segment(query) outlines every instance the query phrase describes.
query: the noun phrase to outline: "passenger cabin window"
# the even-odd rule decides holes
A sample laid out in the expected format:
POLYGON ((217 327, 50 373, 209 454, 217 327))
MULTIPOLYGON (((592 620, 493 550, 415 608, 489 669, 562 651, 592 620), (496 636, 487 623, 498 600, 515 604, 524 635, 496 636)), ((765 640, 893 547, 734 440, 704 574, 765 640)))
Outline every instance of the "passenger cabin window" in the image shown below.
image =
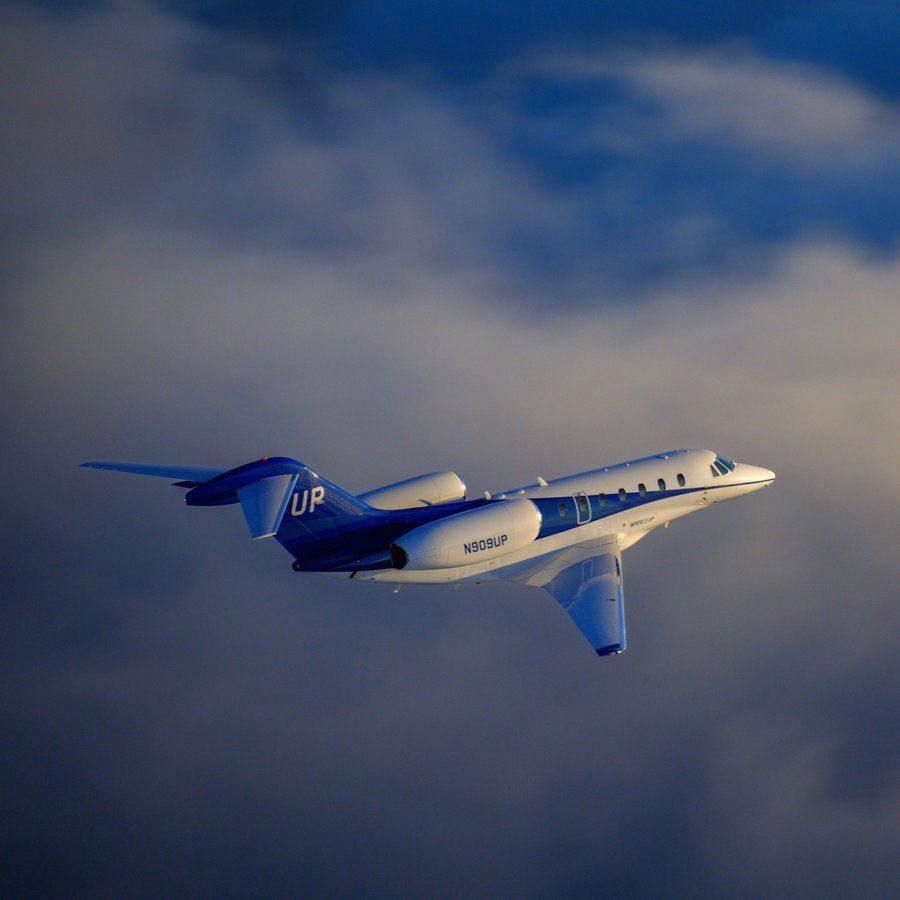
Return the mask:
POLYGON ((666 483, 663 478, 659 478, 657 483, 658 485, 658 489, 661 493, 666 491, 666 483))
POLYGON ((639 483, 638 488, 639 493, 641 497, 646 497, 647 493, 646 487, 644 483, 639 483))
POLYGON ((606 495, 603 493, 599 493, 598 498, 599 504, 601 508, 606 508, 606 495))
POLYGON ((620 488, 618 491, 618 496, 621 503, 625 503, 627 499, 627 494, 624 488, 620 488))
POLYGON ((679 486, 684 487, 686 483, 684 475, 682 473, 678 473, 677 476, 677 481, 679 486))
POLYGON ((558 504, 558 513, 560 517, 565 517, 567 514, 567 506, 563 501, 558 504))

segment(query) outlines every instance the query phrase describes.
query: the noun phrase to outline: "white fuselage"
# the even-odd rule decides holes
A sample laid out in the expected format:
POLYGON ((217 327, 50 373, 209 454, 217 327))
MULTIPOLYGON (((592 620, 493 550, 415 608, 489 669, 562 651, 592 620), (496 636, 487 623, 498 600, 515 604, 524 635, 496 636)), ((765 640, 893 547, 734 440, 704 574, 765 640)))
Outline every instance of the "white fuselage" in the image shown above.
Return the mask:
POLYGON ((660 526, 722 500, 732 499, 768 486, 776 477, 770 470, 746 464, 733 463, 733 470, 719 475, 714 465, 717 454, 708 450, 676 450, 494 494, 494 498, 571 498, 583 494, 593 499, 601 495, 614 499, 622 489, 631 497, 636 496, 636 505, 608 513, 591 511, 577 526, 536 540, 513 552, 467 565, 429 570, 391 569, 357 573, 357 579, 397 583, 439 583, 492 580, 501 576, 500 571, 532 559, 582 544, 614 539, 620 550, 626 549, 660 526))

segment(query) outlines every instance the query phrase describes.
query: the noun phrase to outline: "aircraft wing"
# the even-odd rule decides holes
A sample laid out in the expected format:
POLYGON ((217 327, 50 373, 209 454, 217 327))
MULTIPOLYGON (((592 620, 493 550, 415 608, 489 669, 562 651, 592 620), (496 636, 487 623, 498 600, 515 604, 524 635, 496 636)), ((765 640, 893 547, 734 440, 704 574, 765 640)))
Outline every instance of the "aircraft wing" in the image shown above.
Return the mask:
POLYGON ((168 478, 177 480, 178 486, 191 487, 208 481, 214 477, 227 471, 227 468, 193 467, 186 467, 120 462, 96 461, 81 463, 82 467, 168 478))
POLYGON ((511 567, 512 571, 504 574, 509 580, 540 587, 548 591, 566 611, 599 656, 621 653, 626 647, 621 559, 621 555, 615 538, 603 542, 577 546, 511 567))

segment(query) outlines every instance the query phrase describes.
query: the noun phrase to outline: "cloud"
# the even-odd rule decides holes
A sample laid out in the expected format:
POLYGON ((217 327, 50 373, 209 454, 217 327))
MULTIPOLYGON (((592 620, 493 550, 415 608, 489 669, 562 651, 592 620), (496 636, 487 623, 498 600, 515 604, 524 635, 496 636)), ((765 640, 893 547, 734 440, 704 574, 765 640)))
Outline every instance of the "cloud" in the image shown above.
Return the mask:
POLYGON ((17 128, 4 171, 6 232, 18 266, 29 250, 18 241, 39 227, 43 236, 85 233, 106 218, 120 222, 131 216, 169 228, 174 223, 245 250, 272 246, 376 258, 398 271, 427 262, 445 270, 465 268, 502 286, 504 301, 540 316, 549 289, 568 307, 619 303, 677 279, 700 284, 711 271, 747 278, 768 268, 782 239, 818 240, 830 235, 889 253, 894 241, 896 117, 888 106, 813 69, 776 64, 751 54, 653 52, 559 56, 553 64, 528 61, 472 89, 450 94, 413 79, 334 71, 308 48, 293 56, 267 45, 209 31, 136 4, 124 4, 71 21, 8 13, 8 73, 0 99, 17 128), (522 108, 521 97, 538 98, 546 88, 555 102, 545 111, 522 108), (773 131, 758 125, 781 118, 806 123, 773 131), (566 93, 577 82, 588 87, 569 108, 566 93), (786 100, 769 103, 776 81, 786 100), (801 110, 782 117, 784 103, 801 110))
POLYGON ((584 52, 570 50, 540 54, 512 62, 501 70, 494 87, 509 113, 506 121, 535 171, 572 200, 574 228, 565 233, 570 242, 566 270, 619 292, 680 278, 691 281, 714 271, 747 278, 765 271, 785 240, 807 241, 829 236, 852 241, 882 254, 896 250, 896 172, 900 135, 897 105, 817 67, 769 59, 740 44, 721 44, 702 50, 639 44, 584 52), (589 237, 596 253, 586 262, 577 233, 589 237))
MULTIPOLYGON (((345 864, 345 850, 371 840, 354 822, 375 820, 383 833, 365 856, 390 890, 403 875, 423 887, 444 880, 465 892, 477 885, 577 884, 577 870, 592 860, 587 885, 621 870, 649 890, 664 876, 722 891, 741 873, 767 886, 785 878, 805 889, 818 883, 806 852, 807 817, 824 815, 818 803, 782 813, 774 791, 745 838, 765 848, 772 816, 782 821, 779 866, 760 868, 740 856, 703 877, 686 860, 714 853, 721 838, 696 822, 678 780, 689 777, 714 817, 743 817, 749 799, 722 786, 747 776, 743 756, 720 755, 718 740, 745 707, 801 721, 814 742, 853 747, 880 716, 865 700, 892 653, 885 626, 895 616, 882 591, 894 558, 862 518, 848 534, 846 509, 858 507, 874 522, 890 515, 890 455, 872 453, 861 472, 858 447, 892 445, 894 378, 888 336, 894 331, 897 269, 832 245, 794 249, 774 279, 755 288, 717 283, 703 297, 661 294, 636 313, 567 315, 553 323, 518 320, 465 280, 431 276, 373 299, 374 274, 367 264, 325 270, 279 252, 255 259, 144 231, 123 244, 113 232, 61 249, 21 300, 32 316, 10 364, 31 388, 17 432, 43 470, 64 473, 81 453, 232 463, 275 445, 356 489, 441 464, 455 464, 475 488, 573 470, 673 444, 709 444, 779 471, 777 487, 764 495, 683 523, 630 552, 626 561, 633 663, 621 673, 590 671, 570 627, 547 599, 522 589, 412 595, 399 601, 365 587, 293 581, 276 547, 264 556, 246 541, 237 516, 188 516, 165 486, 83 480, 94 472, 58 477, 36 507, 32 481, 8 488, 26 536, 51 535, 58 563, 85 557, 61 599, 76 618, 86 615, 84 589, 102 611, 99 630, 73 641, 64 631, 47 648, 67 660, 65 679, 38 670, 24 690, 42 717, 56 715, 62 681, 72 686, 70 723, 87 773, 112 753, 124 768, 111 788, 114 807, 90 806, 101 823, 121 804, 145 817, 157 808, 181 846, 188 826, 204 835, 199 856, 244 882, 224 855, 230 845, 263 854, 252 833, 267 834, 265 808, 281 819, 264 858, 292 884, 358 887, 364 874, 345 864), (686 845, 654 874, 646 865, 659 829, 687 829, 686 845), (99 758, 91 710, 110 708, 122 736, 99 758), (252 834, 213 825, 222 803, 245 810, 252 834), (855 626, 848 634, 844 605, 849 592, 861 597, 855 626), (317 862, 300 868, 288 849, 315 847, 317 862), (491 847, 492 866, 465 868, 479 846, 491 847), (852 698, 843 721, 820 713, 843 697, 852 698), (609 805, 621 810, 618 837, 603 824, 609 805), (839 645, 841 652, 821 678, 823 648, 839 645), (79 522, 86 535, 66 545, 67 522, 79 522), (70 512, 55 525, 45 518, 50 503, 70 512), (141 723, 128 711, 137 696, 150 718, 141 723), (65 285, 70 310, 49 304, 65 285), (602 864, 586 834, 606 845, 602 864), (665 813, 656 797, 682 797, 665 813), (774 684, 808 680, 805 692, 774 684), (105 257, 115 266, 80 265, 105 257)), ((824 803, 835 834, 880 810, 891 780, 889 761, 869 752, 873 795, 849 818, 824 803)), ((846 755, 827 749, 818 757, 824 784, 845 782, 859 764, 860 747, 846 755)), ((848 883, 869 851, 852 841, 831 862, 835 883, 848 883)), ((753 777, 792 780, 795 769, 761 753, 754 757, 753 777)), ((192 861, 183 860, 170 877, 206 883, 192 861)), ((117 887, 131 866, 114 860, 101 868, 117 887)), ((148 851, 125 855, 145 866, 162 838, 151 829, 148 851)), ((119 844, 103 827, 86 849, 119 844)), ((882 885, 883 868, 873 867, 867 885, 882 885)), ((55 831, 51 847, 73 844, 55 831)))
POLYGON ((774 66, 757 58, 727 58, 722 54, 716 57, 658 59, 626 66, 624 71, 647 96, 665 104, 670 111, 670 126, 686 135, 708 134, 726 137, 739 144, 780 153, 796 154, 804 158, 816 155, 833 158, 835 153, 882 152, 896 146, 900 135, 896 111, 853 86, 814 69, 787 65, 774 66))
MULTIPOLYGON (((884 836, 897 799, 890 710, 896 709, 894 556, 883 530, 895 510, 897 262, 831 234, 779 240, 762 265, 756 241, 735 240, 742 268, 630 284, 625 301, 577 268, 526 288, 510 236, 523 219, 548 240, 580 203, 498 140, 498 126, 417 84, 379 77, 341 78, 309 61, 317 112, 298 111, 248 77, 268 51, 133 5, 64 26, 36 16, 18 19, 42 103, 17 93, 33 190, 22 180, 6 272, 5 441, 4 567, 9 574, 2 658, 9 699, 3 764, 9 885, 42 893, 352 893, 567 893, 756 893, 829 889, 879 894, 892 883, 893 858, 884 836), (778 472, 773 489, 682 522, 632 549, 624 559, 631 649, 602 668, 552 600, 521 586, 403 591, 295 576, 279 546, 249 543, 235 510, 185 510, 178 491, 162 484, 74 469, 80 459, 103 456, 228 466, 265 453, 291 453, 357 491, 439 466, 457 467, 474 491, 561 474, 676 445, 706 445, 778 472), (196 65, 231 55, 238 68, 196 65), (90 127, 70 109, 79 96, 90 127)), ((674 246, 690 246, 717 223, 667 218, 674 246)), ((666 104, 695 104, 698 90, 687 77, 666 104)), ((732 138, 755 148, 750 126, 732 138)))
MULTIPOLYGON (((900 783, 892 778, 874 804, 858 797, 836 796, 829 782, 834 776, 831 763, 835 752, 821 732, 806 733, 794 724, 751 715, 731 721, 721 732, 708 790, 715 796, 715 810, 707 810, 713 820, 723 815, 723 803, 738 815, 725 815, 738 826, 720 829, 706 850, 704 865, 712 880, 736 877, 747 895, 770 885, 759 869, 758 861, 788 873, 783 882, 784 889, 796 888, 805 893, 827 894, 844 875, 834 863, 842 857, 844 840, 852 839, 861 869, 878 869, 878 860, 890 856, 900 802, 900 783), (733 776, 737 770, 745 774, 739 779, 733 776)), ((877 879, 867 883, 866 893, 890 889, 891 875, 880 884, 877 879)))
MULTIPOLYGON (((768 60, 742 47, 733 45, 702 51, 674 51, 626 52, 545 58, 534 69, 549 76, 620 82, 641 100, 654 104, 644 121, 672 138, 720 141, 743 151, 767 153, 782 161, 828 167, 883 163, 895 157, 900 138, 900 118, 894 105, 866 92, 860 87, 813 66, 768 60)), ((640 127, 641 121, 636 117, 628 124, 640 127)))
POLYGON ((304 247, 323 246, 399 256, 471 254, 508 220, 542 218, 537 196, 481 132, 438 100, 413 85, 381 79, 327 78, 320 62, 311 55, 293 71, 292 91, 309 93, 306 102, 288 101, 261 81, 278 68, 284 56, 264 46, 208 32, 140 4, 126 3, 72 21, 8 12, 1 107, 16 125, 15 139, 8 141, 5 176, 11 202, 5 214, 12 224, 38 220, 62 233, 79 233, 102 216, 123 216, 138 208, 140 217, 189 225, 228 240, 237 232, 242 239, 304 247))

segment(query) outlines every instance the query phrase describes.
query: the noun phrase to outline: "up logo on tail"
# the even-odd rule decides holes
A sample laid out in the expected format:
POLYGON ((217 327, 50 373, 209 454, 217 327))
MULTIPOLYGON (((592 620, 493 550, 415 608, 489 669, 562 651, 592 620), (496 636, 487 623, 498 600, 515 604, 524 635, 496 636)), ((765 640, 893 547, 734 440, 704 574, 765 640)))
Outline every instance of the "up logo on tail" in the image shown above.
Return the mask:
POLYGON ((310 490, 306 490, 295 492, 292 497, 291 514, 296 517, 301 516, 308 512, 313 513, 316 506, 322 503, 325 497, 325 489, 319 485, 310 490))

